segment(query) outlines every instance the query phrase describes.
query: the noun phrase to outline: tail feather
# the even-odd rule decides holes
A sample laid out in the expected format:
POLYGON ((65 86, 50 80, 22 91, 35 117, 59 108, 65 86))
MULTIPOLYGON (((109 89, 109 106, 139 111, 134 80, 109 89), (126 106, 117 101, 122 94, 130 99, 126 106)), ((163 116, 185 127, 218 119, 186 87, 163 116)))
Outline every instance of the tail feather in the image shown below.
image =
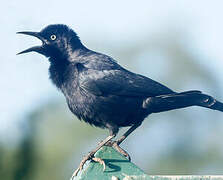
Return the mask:
POLYGON ((200 106, 223 112, 223 104, 212 97, 208 95, 204 94, 200 91, 185 91, 187 92, 176 93, 164 95, 157 96, 155 97, 150 97, 146 99, 143 103, 143 107, 154 113, 159 112, 167 111, 175 109, 183 108, 191 106, 200 106))

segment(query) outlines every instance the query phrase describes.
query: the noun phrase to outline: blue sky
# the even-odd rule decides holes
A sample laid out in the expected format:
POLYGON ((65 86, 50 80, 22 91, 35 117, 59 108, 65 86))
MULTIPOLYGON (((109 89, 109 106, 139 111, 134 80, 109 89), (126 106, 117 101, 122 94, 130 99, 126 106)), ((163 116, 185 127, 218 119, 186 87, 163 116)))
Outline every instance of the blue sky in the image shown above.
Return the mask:
POLYGON ((108 48, 110 46, 130 44, 136 39, 154 35, 160 32, 166 33, 172 28, 187 31, 190 37, 190 41, 185 40, 186 46, 199 56, 198 61, 214 71, 217 81, 222 82, 223 73, 222 69, 223 65, 223 24, 222 20, 223 14, 223 1, 218 0, 208 1, 199 0, 195 1, 189 0, 184 0, 180 1, 176 0, 156 1, 144 0, 132 2, 128 0, 120 1, 115 0, 111 1, 93 0, 95 1, 46 1, 40 0, 36 1, 12 0, 3 2, 0 8, 1 38, 1 55, 0 77, 1 87, 0 100, 1 98, 0 108, 1 112, 0 117, 0 135, 4 134, 9 138, 13 137, 11 132, 17 132, 16 124, 23 118, 25 114, 50 98, 55 97, 62 96, 50 82, 48 78, 48 64, 47 59, 34 53, 16 57, 16 53, 24 49, 40 42, 33 38, 16 35, 17 31, 29 30, 34 31, 39 31, 48 24, 59 23, 67 24, 77 32, 84 43, 94 49, 91 45, 92 41, 99 44, 106 44, 108 48))

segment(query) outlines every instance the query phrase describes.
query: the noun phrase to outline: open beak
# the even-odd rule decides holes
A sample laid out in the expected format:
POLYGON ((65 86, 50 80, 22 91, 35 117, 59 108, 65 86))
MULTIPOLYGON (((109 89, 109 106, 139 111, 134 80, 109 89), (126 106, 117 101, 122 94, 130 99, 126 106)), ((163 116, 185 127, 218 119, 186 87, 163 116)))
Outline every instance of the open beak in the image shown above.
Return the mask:
MULTIPOLYGON (((43 54, 44 48, 43 50, 43 46, 35 46, 30 48, 29 48, 23 51, 18 53, 17 55, 30 52, 34 52, 32 51, 37 52, 43 54)), ((36 37, 41 40, 43 44, 45 43, 44 38, 40 36, 39 32, 32 32, 24 31, 22 32, 17 32, 17 34, 23 34, 32 36, 36 37)))

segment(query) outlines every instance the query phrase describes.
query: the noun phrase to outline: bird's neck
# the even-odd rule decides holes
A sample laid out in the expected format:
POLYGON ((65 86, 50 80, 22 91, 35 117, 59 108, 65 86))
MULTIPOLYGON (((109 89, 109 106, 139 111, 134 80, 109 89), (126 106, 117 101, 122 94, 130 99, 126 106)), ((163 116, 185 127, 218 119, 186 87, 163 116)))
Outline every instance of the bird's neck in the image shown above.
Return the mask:
POLYGON ((49 69, 49 74, 51 81, 52 79, 53 84, 55 84, 59 90, 62 86, 65 80, 65 74, 67 70, 68 64, 69 63, 65 63, 67 62, 61 59, 61 61, 53 59, 55 60, 51 61, 49 69))
POLYGON ((67 48, 67 50, 66 54, 58 56, 50 57, 49 61, 50 63, 49 72, 50 78, 55 85, 60 89, 61 89, 63 85, 67 82, 68 74, 69 74, 71 70, 70 68, 77 63, 79 63, 82 61, 84 53, 85 54, 89 50, 83 46, 81 48, 77 48, 75 49, 71 48, 67 48))
POLYGON ((82 63, 80 62, 84 59, 82 58, 87 55, 90 51, 89 49, 88 49, 84 46, 80 47, 82 48, 70 49, 70 51, 68 51, 68 58, 66 58, 70 61, 68 62, 78 63, 82 63))

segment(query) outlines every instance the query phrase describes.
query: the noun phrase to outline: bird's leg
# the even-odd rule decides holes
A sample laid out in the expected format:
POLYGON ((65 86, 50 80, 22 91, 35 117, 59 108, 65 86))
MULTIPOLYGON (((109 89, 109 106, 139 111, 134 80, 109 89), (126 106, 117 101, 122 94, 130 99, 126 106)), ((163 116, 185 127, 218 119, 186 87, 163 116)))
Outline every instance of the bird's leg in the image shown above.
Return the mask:
POLYGON ((96 162, 98 162, 103 165, 103 170, 105 170, 105 165, 104 161, 100 158, 98 158, 94 157, 94 154, 103 146, 113 138, 115 137, 115 134, 111 134, 113 135, 110 135, 105 139, 101 142, 99 144, 95 149, 88 153, 88 155, 84 157, 80 163, 79 167, 75 170, 71 178, 71 180, 76 176, 77 176, 78 172, 83 169, 83 165, 84 165, 86 161, 91 159, 95 161, 96 162))
POLYGON ((131 160, 131 158, 127 152, 119 146, 133 131, 141 125, 141 123, 137 124, 136 124, 130 127, 121 137, 121 138, 116 141, 109 141, 105 144, 112 147, 113 147, 119 152, 125 156, 130 162, 131 160))
POLYGON ((120 145, 133 131, 141 125, 141 123, 137 123, 139 124, 135 124, 128 129, 121 137, 118 141, 117 139, 117 144, 120 145))

